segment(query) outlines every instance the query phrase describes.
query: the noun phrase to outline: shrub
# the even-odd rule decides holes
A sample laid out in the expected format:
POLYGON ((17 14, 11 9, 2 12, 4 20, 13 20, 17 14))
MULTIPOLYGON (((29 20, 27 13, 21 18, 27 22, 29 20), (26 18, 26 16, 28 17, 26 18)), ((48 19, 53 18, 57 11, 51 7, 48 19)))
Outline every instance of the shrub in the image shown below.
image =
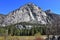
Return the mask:
POLYGON ((34 40, 43 40, 43 39, 39 37, 34 40))

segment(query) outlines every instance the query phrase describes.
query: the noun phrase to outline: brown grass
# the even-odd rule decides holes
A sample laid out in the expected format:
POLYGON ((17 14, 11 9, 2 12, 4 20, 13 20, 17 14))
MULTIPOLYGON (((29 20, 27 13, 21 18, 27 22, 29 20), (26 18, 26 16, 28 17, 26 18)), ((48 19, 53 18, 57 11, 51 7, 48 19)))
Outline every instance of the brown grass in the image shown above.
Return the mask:
POLYGON ((9 40, 44 40, 40 38, 42 37, 32 36, 10 36, 6 37, 2 36, 1 38, 0 36, 0 40, 6 40, 4 39, 9 40))

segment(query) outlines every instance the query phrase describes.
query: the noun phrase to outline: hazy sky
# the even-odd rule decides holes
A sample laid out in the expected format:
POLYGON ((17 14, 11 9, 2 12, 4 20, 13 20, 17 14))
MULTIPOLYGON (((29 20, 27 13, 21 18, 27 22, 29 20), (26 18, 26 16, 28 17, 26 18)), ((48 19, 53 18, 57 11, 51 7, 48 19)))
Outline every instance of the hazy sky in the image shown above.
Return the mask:
POLYGON ((60 0, 0 0, 0 14, 7 14, 13 10, 16 9, 29 2, 32 2, 44 10, 51 9, 52 11, 53 12, 57 14, 60 14, 60 0))

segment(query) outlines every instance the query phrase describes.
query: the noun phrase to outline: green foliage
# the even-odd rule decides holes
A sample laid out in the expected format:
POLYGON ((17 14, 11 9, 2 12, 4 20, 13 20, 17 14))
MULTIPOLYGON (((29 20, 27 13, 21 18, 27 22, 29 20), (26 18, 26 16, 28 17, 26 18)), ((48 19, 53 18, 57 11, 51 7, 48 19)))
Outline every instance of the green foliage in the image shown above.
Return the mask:
POLYGON ((4 35, 5 31, 5 29, 1 27, 0 30, 0 36, 4 35))
POLYGON ((45 25, 37 24, 30 23, 22 22, 23 23, 18 23, 18 24, 23 25, 32 25, 32 28, 30 29, 24 28, 26 29, 20 29, 16 28, 16 26, 14 25, 18 25, 16 24, 7 26, 4 28, 0 29, 0 32, 3 33, 6 31, 4 30, 8 30, 8 35, 15 36, 13 35, 20 36, 32 36, 30 35, 34 36, 37 32, 38 33, 42 34, 40 35, 45 34, 45 29, 46 31, 45 27, 47 27, 45 25))

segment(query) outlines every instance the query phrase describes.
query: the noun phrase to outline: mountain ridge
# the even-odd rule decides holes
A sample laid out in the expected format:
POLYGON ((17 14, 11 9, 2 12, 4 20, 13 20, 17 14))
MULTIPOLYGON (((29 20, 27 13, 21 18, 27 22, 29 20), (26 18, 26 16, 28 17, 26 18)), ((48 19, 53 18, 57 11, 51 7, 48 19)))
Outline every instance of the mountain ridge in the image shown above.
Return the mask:
POLYGON ((26 4, 23 6, 15 10, 14 10, 8 14, 3 18, 1 17, 3 16, 0 17, 1 19, 0 19, 2 22, 2 24, 0 24, 1 25, 5 25, 6 26, 7 25, 14 24, 22 22, 29 22, 33 23, 46 24, 50 23, 50 24, 57 19, 55 19, 55 16, 59 17, 57 16, 59 16, 60 19, 60 15, 56 16, 58 15, 57 14, 53 14, 53 13, 48 11, 44 11, 40 8, 34 4, 33 3, 29 3, 27 4, 26 4), (2 20, 3 20, 4 21, 2 21, 2 20))

